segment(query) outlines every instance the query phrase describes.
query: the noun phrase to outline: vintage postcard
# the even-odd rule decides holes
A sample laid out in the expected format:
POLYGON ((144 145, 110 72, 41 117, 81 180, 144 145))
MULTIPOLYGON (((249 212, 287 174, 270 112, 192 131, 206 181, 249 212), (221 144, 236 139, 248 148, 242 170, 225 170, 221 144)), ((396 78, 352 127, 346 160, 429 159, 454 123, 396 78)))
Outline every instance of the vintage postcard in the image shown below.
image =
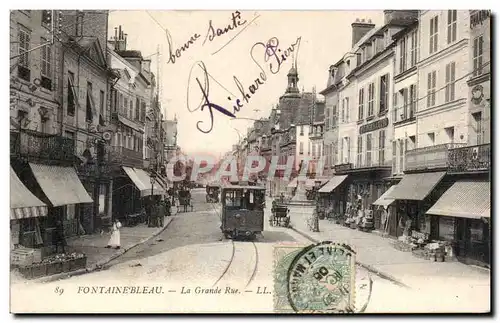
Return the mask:
POLYGON ((270 11, 237 9, 222 11, 110 10, 10 10, 10 312, 15 313, 253 313, 338 314, 389 313, 491 313, 491 112, 491 10, 270 11))

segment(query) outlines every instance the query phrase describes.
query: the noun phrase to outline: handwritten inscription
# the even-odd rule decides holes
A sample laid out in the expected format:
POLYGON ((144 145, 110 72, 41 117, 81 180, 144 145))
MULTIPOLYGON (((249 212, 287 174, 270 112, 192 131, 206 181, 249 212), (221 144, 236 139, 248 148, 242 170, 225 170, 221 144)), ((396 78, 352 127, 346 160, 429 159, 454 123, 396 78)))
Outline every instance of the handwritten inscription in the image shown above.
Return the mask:
POLYGON ((294 52, 298 52, 300 47, 301 37, 298 37, 294 43, 284 50, 279 47, 279 41, 277 37, 273 37, 266 42, 258 42, 251 47, 250 54, 253 61, 258 67, 260 71, 259 75, 249 85, 245 86, 237 76, 233 76, 234 83, 241 96, 235 99, 230 96, 226 97, 231 103, 232 109, 228 109, 219 104, 211 102, 209 92, 210 88, 209 73, 204 62, 196 62, 191 69, 189 76, 187 94, 187 107, 190 112, 194 112, 201 109, 201 111, 208 110, 209 116, 208 127, 202 128, 199 126, 206 121, 198 121, 197 126, 198 130, 204 133, 208 133, 213 130, 214 118, 214 109, 224 115, 234 118, 244 105, 249 103, 252 97, 267 80, 266 66, 271 74, 278 74, 282 65, 289 57, 294 52), (194 110, 190 106, 189 99, 191 92, 190 83, 192 76, 192 72, 195 67, 199 67, 203 73, 202 82, 197 76, 196 80, 202 97, 200 104, 194 110), (259 56, 263 62, 258 60, 259 56))
POLYGON ((212 41, 217 37, 228 33, 233 30, 237 29, 238 27, 243 25, 247 23, 247 21, 245 20, 241 21, 241 14, 239 11, 235 11, 237 12, 232 13, 232 20, 231 18, 232 23, 221 29, 222 28, 215 28, 211 19, 209 22, 208 29, 204 40, 203 45, 206 43, 207 39, 211 42, 212 41))
POLYGON ((168 63, 175 64, 177 59, 181 58, 182 53, 187 51, 190 47, 192 45, 201 37, 200 35, 196 33, 193 35, 191 37, 184 45, 179 48, 175 49, 175 52, 173 49, 174 46, 172 38, 168 30, 165 30, 168 44, 169 52, 169 58, 167 62, 168 63))

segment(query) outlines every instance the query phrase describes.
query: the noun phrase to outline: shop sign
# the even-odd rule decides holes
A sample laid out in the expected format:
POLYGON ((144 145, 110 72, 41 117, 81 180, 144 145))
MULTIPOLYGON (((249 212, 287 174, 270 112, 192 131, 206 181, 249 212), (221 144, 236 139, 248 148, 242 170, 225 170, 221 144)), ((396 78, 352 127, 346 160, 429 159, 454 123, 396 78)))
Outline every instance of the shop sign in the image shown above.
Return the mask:
POLYGON ((389 122, 388 118, 384 118, 362 126, 360 127, 359 132, 361 134, 374 131, 380 129, 387 127, 389 122))
POLYGON ((339 164, 334 166, 335 173, 342 172, 353 169, 353 164, 351 163, 348 163, 344 164, 339 164))

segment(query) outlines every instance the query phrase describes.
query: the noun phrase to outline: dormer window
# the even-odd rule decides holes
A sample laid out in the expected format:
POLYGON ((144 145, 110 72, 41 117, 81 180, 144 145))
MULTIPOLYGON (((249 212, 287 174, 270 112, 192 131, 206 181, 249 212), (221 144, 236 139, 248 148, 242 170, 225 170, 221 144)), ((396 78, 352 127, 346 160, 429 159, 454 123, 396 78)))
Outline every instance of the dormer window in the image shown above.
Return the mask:
POLYGON ((372 48, 373 55, 375 55, 377 52, 377 39, 373 39, 371 44, 372 48))

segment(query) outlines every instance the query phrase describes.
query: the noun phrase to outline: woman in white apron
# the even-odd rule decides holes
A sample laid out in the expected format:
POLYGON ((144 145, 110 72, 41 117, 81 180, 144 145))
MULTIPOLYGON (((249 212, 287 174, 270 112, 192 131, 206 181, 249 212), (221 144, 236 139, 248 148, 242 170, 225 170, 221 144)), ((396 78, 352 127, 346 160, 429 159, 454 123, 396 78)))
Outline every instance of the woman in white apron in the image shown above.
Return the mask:
POLYGON ((121 224, 118 219, 116 219, 112 227, 112 233, 109 241, 108 242, 107 248, 111 248, 120 249, 120 232, 121 224))

